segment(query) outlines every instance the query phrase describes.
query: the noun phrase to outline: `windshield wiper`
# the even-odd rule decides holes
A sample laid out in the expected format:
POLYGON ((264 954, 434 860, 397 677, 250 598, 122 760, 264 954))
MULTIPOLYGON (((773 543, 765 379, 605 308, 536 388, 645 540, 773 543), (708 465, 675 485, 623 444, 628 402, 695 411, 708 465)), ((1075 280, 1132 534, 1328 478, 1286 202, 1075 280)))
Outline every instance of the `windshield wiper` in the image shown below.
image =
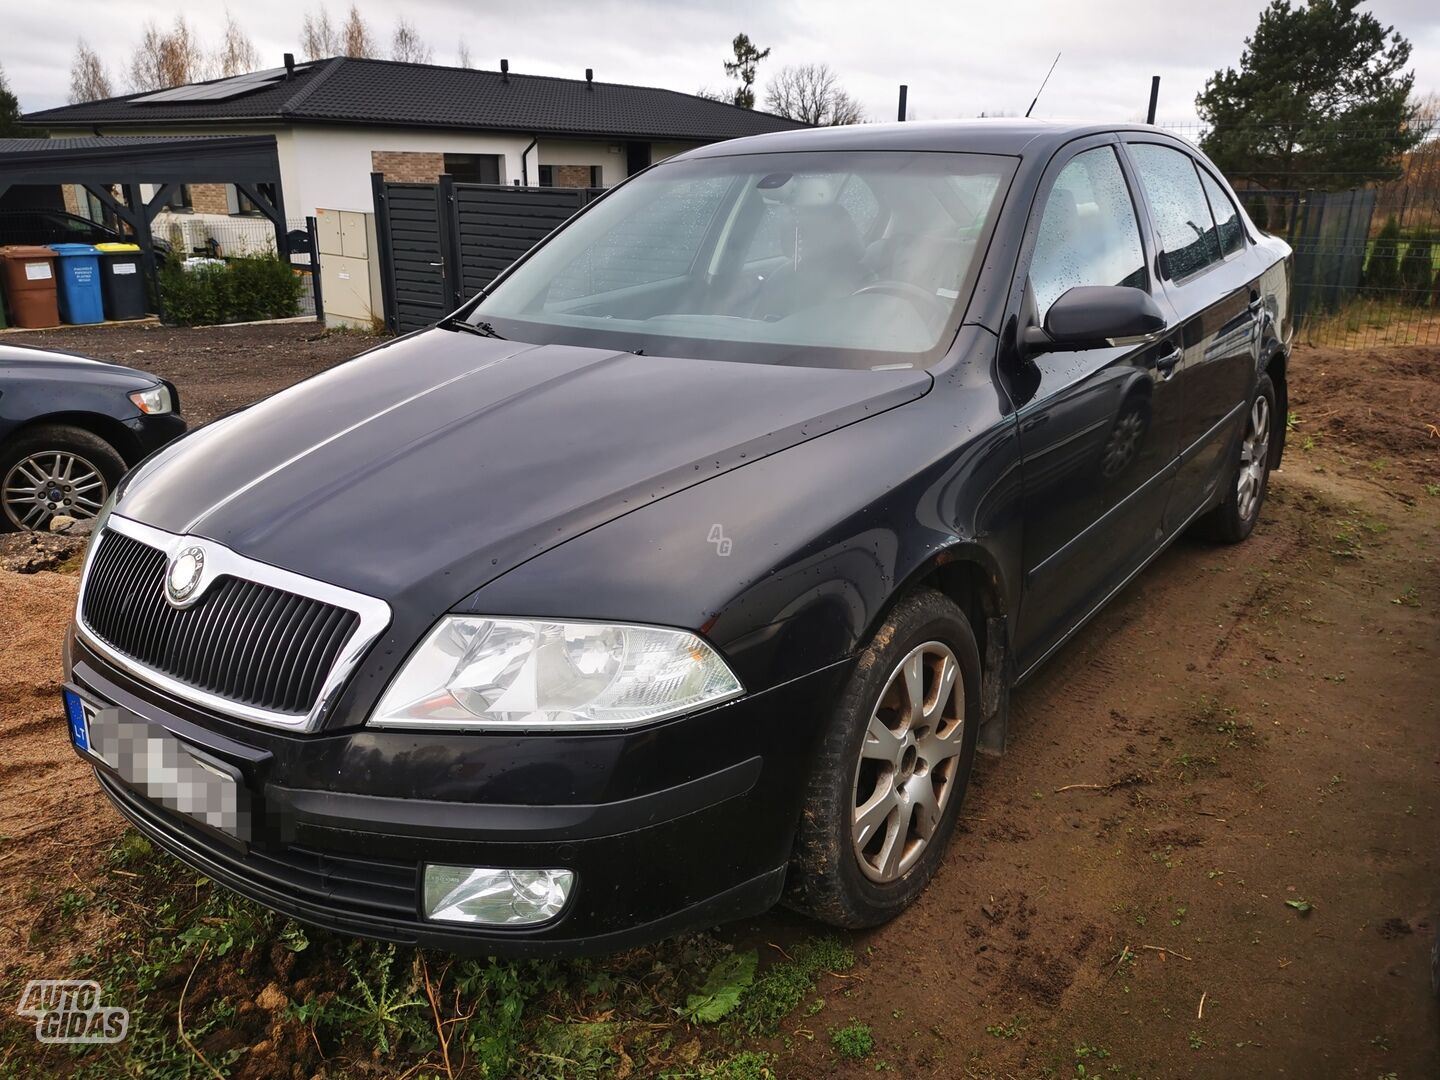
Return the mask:
POLYGON ((498 333, 490 323, 482 321, 477 323, 471 323, 457 316, 449 316, 440 321, 437 325, 443 328, 456 330, 490 338, 504 339, 502 335, 498 333))

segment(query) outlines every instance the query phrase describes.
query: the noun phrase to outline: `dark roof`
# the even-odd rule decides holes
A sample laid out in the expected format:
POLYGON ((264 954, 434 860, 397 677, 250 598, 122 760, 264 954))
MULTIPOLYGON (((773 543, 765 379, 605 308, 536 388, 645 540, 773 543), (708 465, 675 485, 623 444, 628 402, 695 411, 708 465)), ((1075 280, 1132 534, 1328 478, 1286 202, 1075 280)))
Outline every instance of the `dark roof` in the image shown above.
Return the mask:
POLYGON ((745 153, 774 153, 796 151, 857 150, 911 152, 936 151, 982 153, 1015 156, 1053 151, 1068 141, 1094 134, 1133 132, 1164 140, 1184 141, 1161 129, 1138 123, 1100 124, 1073 121, 1003 118, 983 118, 966 120, 886 123, 819 128, 768 134, 688 151, 681 158, 722 156, 745 153))
POLYGON ((13 184, 92 183, 204 183, 215 182, 274 183, 280 177, 275 135, 222 136, 127 136, 38 139, 0 139, 0 188, 13 184))
POLYGON ((0 157, 17 154, 31 154, 40 152, 51 155, 68 151, 86 151, 94 149, 112 149, 155 146, 166 146, 178 143, 203 143, 227 137, 222 135, 176 135, 172 136, 96 136, 65 138, 12 138, 0 139, 0 157))
POLYGON ((366 59, 332 58, 297 67, 292 78, 261 84, 247 93, 221 100, 141 101, 145 93, 33 112, 23 117, 24 124, 39 126, 142 125, 254 121, 339 123, 612 137, 663 138, 711 141, 798 128, 805 125, 776 116, 661 88, 528 75, 366 59))

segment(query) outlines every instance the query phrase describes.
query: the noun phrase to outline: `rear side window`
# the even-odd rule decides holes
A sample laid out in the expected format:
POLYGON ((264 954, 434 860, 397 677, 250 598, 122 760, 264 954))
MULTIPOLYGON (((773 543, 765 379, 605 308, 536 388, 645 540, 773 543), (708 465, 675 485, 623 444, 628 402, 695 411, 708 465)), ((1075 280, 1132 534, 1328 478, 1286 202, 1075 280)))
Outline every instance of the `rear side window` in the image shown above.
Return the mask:
POLYGON ((1244 243, 1243 229, 1237 208, 1220 184, 1202 169, 1200 173, 1201 180, 1216 222, 1219 243, 1223 254, 1227 256, 1243 247, 1244 243))
POLYGON ((1213 218, 1192 159, 1185 153, 1158 144, 1138 143, 1129 146, 1150 205, 1160 244, 1162 265, 1167 276, 1172 279, 1187 277, 1220 260, 1221 250, 1213 218))
POLYGON ((1082 152, 1064 166, 1047 198, 1031 264, 1030 281, 1041 323, 1054 301, 1073 287, 1096 285, 1147 288, 1148 280, 1134 206, 1114 150, 1108 146, 1082 152))

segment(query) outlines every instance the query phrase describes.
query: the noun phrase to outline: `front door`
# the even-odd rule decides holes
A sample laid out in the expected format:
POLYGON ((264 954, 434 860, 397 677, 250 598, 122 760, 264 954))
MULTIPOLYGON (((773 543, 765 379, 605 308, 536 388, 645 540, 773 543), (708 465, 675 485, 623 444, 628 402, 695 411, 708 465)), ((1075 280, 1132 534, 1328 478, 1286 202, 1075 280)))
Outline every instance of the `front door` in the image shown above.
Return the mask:
MULTIPOLYGON (((1024 482, 1023 594, 1016 635, 1017 654, 1021 671, 1038 662, 1137 568, 1156 547, 1178 447, 1179 404, 1168 377, 1175 347, 1168 337, 1155 343, 1033 355, 1015 380, 1024 482)), ((1029 273, 1020 322, 1042 325, 1049 306, 1070 288, 1085 285, 1129 286, 1153 293, 1164 310, 1165 302, 1150 274, 1135 201, 1121 166, 1116 140, 1106 138, 1053 163, 1041 187, 1039 227, 1020 265, 1029 273)))
POLYGON ((1125 147, 1136 169, 1161 251, 1158 264, 1168 299, 1176 314, 1182 352, 1174 380, 1184 397, 1185 409, 1180 428, 1180 465, 1163 525, 1168 533, 1182 527, 1206 505, 1228 465, 1257 371, 1262 313, 1254 253, 1250 250, 1238 210, 1220 184, 1189 154, 1173 146, 1134 140, 1125 147))

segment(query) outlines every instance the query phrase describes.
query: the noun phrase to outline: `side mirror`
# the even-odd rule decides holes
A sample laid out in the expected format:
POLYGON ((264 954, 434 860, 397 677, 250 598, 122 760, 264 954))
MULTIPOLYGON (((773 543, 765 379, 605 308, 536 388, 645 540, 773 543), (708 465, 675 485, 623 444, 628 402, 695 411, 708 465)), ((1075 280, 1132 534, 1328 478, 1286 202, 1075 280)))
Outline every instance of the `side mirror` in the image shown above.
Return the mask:
POLYGON ((1049 308, 1044 321, 1044 329, 1030 325, 1022 333, 1023 350, 1027 356, 1050 351, 1074 351, 1113 346, 1145 343, 1158 337, 1166 328, 1165 317, 1152 297, 1142 290, 1123 286, 1077 286, 1066 291, 1049 308))

